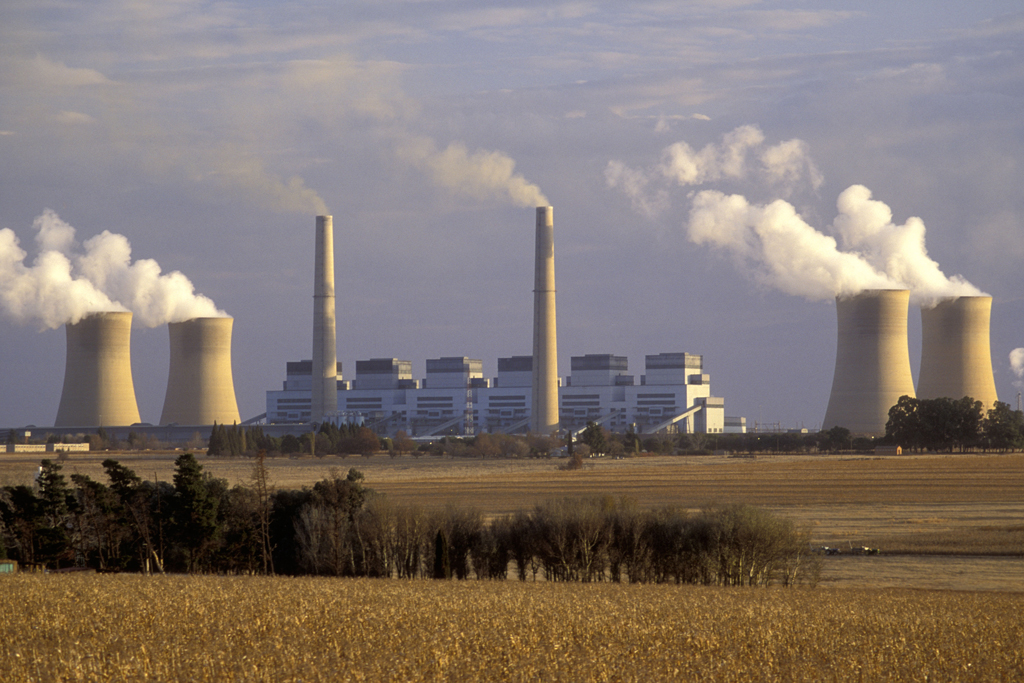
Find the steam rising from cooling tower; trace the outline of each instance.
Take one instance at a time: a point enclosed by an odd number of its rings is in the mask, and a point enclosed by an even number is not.
[[[1010,369],[1018,379],[1014,384],[1019,388],[1024,389],[1024,347],[1020,347],[1012,350],[1009,355]]]
[[[26,265],[27,253],[22,249],[14,232],[5,228],[0,231],[0,311],[20,323],[35,322],[44,328],[56,328],[65,323],[75,323],[91,313],[130,310],[138,320],[149,327],[201,317],[221,317],[226,315],[208,298],[195,292],[192,283],[180,272],[162,273],[159,264],[151,259],[131,260],[131,247],[126,237],[106,231],[86,240],[81,247],[75,242],[75,229],[49,209],[34,220],[38,253],[30,265]]]
[[[838,335],[835,371],[830,398],[822,426],[822,430],[837,426],[846,427],[856,434],[884,435],[889,410],[902,395],[915,396],[910,366],[907,333],[909,292],[905,290],[875,290],[837,299]]]
[[[92,314],[66,326],[67,342],[66,367],[62,394],[54,427],[124,426],[141,422],[133,385],[130,355],[130,338],[132,314],[127,312],[105,312]]]
[[[198,318],[169,324],[170,353],[169,374],[166,395],[160,423],[186,425],[233,424],[240,422],[233,382],[231,362],[231,342],[233,319],[229,317]]]
[[[833,225],[844,249],[857,254],[875,268],[911,291],[912,298],[915,302],[931,305],[942,299],[984,296],[983,292],[959,275],[947,277],[936,262],[928,256],[925,240],[926,229],[923,221],[917,217],[911,217],[902,225],[895,225],[892,220],[892,211],[885,203],[871,199],[871,191],[864,186],[855,185],[842,192],[837,201],[839,213]]]
[[[316,217],[315,244],[313,336],[311,418],[312,422],[322,422],[325,415],[334,415],[337,411],[337,379],[336,316],[334,265],[333,230],[332,215]]]
[[[556,303],[554,263],[553,208],[549,206],[537,207],[536,234],[534,303],[531,432],[538,434],[550,434],[559,430]]]
[[[871,199],[871,191],[855,184],[843,192],[837,201],[838,213],[833,225],[839,241],[807,224],[790,203],[780,199],[763,206],[751,204],[745,197],[706,189],[694,197],[688,224],[688,234],[691,241],[721,248],[730,254],[743,272],[751,274],[756,281],[784,292],[815,300],[843,297],[874,289],[909,289],[914,302],[929,304],[944,298],[982,295],[981,291],[959,276],[947,277],[927,254],[924,223],[918,218],[911,218],[902,226],[893,225],[891,210],[884,203]]]
[[[918,398],[927,399],[946,397],[957,400],[969,396],[982,403],[986,412],[998,399],[991,360],[990,341],[990,316],[992,299],[986,295],[943,300],[934,306],[921,308],[922,322],[922,352],[917,394]]]

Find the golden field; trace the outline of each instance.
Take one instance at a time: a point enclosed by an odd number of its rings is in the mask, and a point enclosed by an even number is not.
[[[609,681],[918,680],[1008,681],[1024,679],[1024,594],[832,589],[724,589],[672,586],[242,577],[79,575],[20,575],[0,577],[0,654],[6,681],[157,681],[180,680],[245,681],[468,681],[491,680]]]

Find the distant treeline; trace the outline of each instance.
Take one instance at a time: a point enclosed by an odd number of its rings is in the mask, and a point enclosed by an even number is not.
[[[556,500],[485,523],[480,511],[450,507],[436,513],[398,505],[364,487],[362,474],[351,468],[345,476],[336,471],[309,489],[271,491],[263,458],[255,458],[250,484],[228,487],[225,481],[209,476],[191,453],[177,457],[173,483],[145,481],[115,460],[104,460],[107,484],[76,473],[68,484],[58,463],[44,459],[36,486],[8,486],[0,489],[0,557],[8,556],[25,565],[51,568],[87,567],[102,571],[299,574],[408,578],[507,579],[509,572],[519,580],[649,582],[761,586],[773,583],[788,585],[816,579],[817,558],[809,555],[808,536],[790,521],[749,506],[714,507],[692,514],[680,509],[640,510],[626,500],[600,499]]]
[[[446,436],[429,443],[418,443],[400,430],[392,437],[380,436],[367,426],[351,424],[337,426],[326,422],[315,432],[277,437],[265,434],[261,426],[214,425],[208,443],[196,433],[188,447],[196,451],[205,446],[207,455],[228,456],[255,456],[262,451],[269,457],[298,455],[335,456],[361,455],[369,457],[383,452],[390,455],[437,456],[453,458],[509,458],[548,457],[555,453],[569,456],[570,463],[580,466],[583,458],[594,456],[627,457],[643,453],[701,455],[719,452],[739,454],[871,452],[878,444],[897,445],[908,451],[1016,451],[1024,448],[1024,414],[999,401],[986,412],[981,403],[969,397],[959,398],[917,399],[904,396],[891,408],[885,436],[879,439],[855,435],[843,425],[817,432],[752,432],[741,434],[660,433],[642,434],[629,429],[623,433],[614,433],[592,422],[573,439],[536,435],[523,436],[483,433],[469,437]],[[101,428],[88,438],[91,450],[152,449],[161,445],[152,438],[131,432],[122,443]],[[13,443],[13,431],[7,438]],[[59,441],[53,434],[48,440]]]

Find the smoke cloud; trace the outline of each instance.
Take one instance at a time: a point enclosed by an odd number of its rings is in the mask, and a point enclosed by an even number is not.
[[[511,201],[515,206],[528,207],[547,206],[549,202],[537,185],[530,183],[520,174],[515,172],[515,161],[500,151],[478,150],[472,153],[461,143],[452,143],[440,151],[433,139],[425,137],[413,137],[402,141],[397,148],[398,156],[409,164],[426,173],[435,184],[456,193],[480,200]]]
[[[702,245],[707,244],[726,251],[733,257],[740,269],[761,283],[787,293],[815,300],[825,300],[870,289],[896,288],[901,286],[856,255],[840,251],[834,238],[821,233],[805,222],[787,201],[777,200],[765,206],[754,205],[741,195],[729,195],[713,190],[704,190],[694,197],[688,224],[688,237],[692,242]]]
[[[912,299],[919,304],[933,305],[942,299],[984,295],[982,291],[959,275],[948,277],[942,272],[938,264],[928,256],[925,239],[926,230],[924,222],[919,217],[911,217],[902,225],[893,224],[891,208],[879,200],[873,200],[871,190],[861,185],[853,185],[841,193],[837,201],[838,214],[832,226],[844,250],[857,253],[874,267],[911,290]]]
[[[832,226],[840,241],[808,225],[787,201],[777,200],[765,206],[753,205],[743,196],[705,190],[695,196],[689,217],[688,238],[696,244],[709,244],[730,252],[744,271],[751,273],[760,282],[785,292],[811,299],[824,299],[855,294],[868,289],[896,288],[910,289],[913,302],[931,306],[942,299],[984,294],[960,276],[947,277],[927,254],[924,222],[912,217],[902,226],[893,225],[890,207],[871,198],[871,192],[865,186],[855,185],[842,192],[837,201],[838,214]]]
[[[1024,348],[1014,348],[1009,355],[1009,360],[1011,368],[1018,380],[1013,384],[1019,388],[1024,388]]]
[[[31,265],[24,264],[28,255],[20,246],[17,236],[9,229],[0,229],[0,311],[20,323],[36,322],[44,328],[56,328],[63,324],[77,322],[91,313],[128,310],[134,314],[134,319],[149,327],[201,317],[226,317],[208,297],[195,293],[193,284],[180,272],[162,273],[159,264],[150,258],[131,262],[131,247],[126,237],[106,231],[89,239],[80,248],[75,241],[75,229],[48,208],[34,222],[38,252]]]
[[[668,208],[668,186],[690,187],[723,180],[754,180],[775,188],[785,197],[798,185],[805,182],[815,189],[822,184],[823,178],[810,157],[807,144],[798,138],[765,147],[765,135],[756,125],[743,125],[724,135],[720,144],[709,144],[697,151],[684,141],[676,142],[663,150],[658,164],[643,170],[631,168],[616,160],[609,161],[604,173],[608,187],[622,190],[631,200],[636,211],[653,218]]]

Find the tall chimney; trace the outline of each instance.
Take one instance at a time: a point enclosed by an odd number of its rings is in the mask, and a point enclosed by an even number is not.
[[[548,435],[559,430],[557,347],[553,227],[553,207],[537,207],[533,339],[531,432]]]
[[[104,312],[92,314],[73,324],[66,325],[67,346],[66,365],[62,394],[54,427],[68,427],[126,426],[141,422],[135,394],[130,359],[130,339],[132,314],[128,312]]]
[[[904,395],[915,396],[913,381],[910,368],[907,329],[909,290],[869,290],[853,296],[836,300],[838,331],[836,362],[832,389],[822,428],[845,427],[855,434],[884,435],[889,409]]]
[[[231,343],[233,319],[229,317],[210,317],[169,324],[170,354],[168,385],[160,425],[175,423],[182,425],[234,424],[240,422],[233,381],[231,362]]]
[[[313,331],[312,376],[311,421],[322,422],[325,415],[334,415],[337,411],[337,365],[333,225],[332,216],[316,216]]]
[[[967,296],[941,301],[932,308],[922,307],[922,353],[917,396],[923,399],[946,397],[957,400],[969,396],[982,403],[986,411],[993,407],[998,398],[991,359],[990,342],[990,319],[992,298],[987,296]]]

